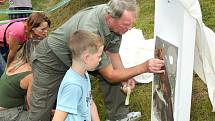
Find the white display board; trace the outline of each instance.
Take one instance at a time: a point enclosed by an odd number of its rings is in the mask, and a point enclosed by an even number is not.
[[[178,53],[177,68],[174,95],[172,102],[173,112],[173,119],[171,120],[165,119],[167,120],[160,120],[163,121],[189,121],[190,119],[191,100],[192,90],[193,63],[194,59],[194,50],[196,30],[196,21],[189,15],[180,2],[181,1],[175,0],[156,0],[155,3],[155,26],[154,31],[155,37],[157,36],[159,37],[178,48]],[[153,109],[153,105],[152,105],[152,109],[151,118],[152,121],[160,121],[156,116]],[[153,98],[152,100],[152,104],[153,104]]]

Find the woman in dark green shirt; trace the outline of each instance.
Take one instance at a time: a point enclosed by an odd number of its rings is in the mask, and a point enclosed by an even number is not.
[[[30,58],[33,51],[36,46],[39,42],[38,40],[28,40],[25,44],[17,57],[17,59],[12,62],[12,64],[7,67],[4,73],[1,77],[0,82],[0,120],[18,120],[19,113],[23,112],[26,104],[28,105],[31,93],[31,88],[33,77],[32,73],[31,72],[32,68],[31,67],[31,60]]]

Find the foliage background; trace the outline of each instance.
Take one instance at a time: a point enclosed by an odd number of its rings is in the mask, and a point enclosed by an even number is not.
[[[209,100],[206,86],[198,76],[195,73],[193,77],[192,102],[191,109],[191,114],[190,121],[215,121],[215,113],[211,113],[212,109],[211,104]],[[135,90],[132,94],[131,98],[130,109],[132,111],[141,111],[142,115],[139,121],[150,121],[151,111],[151,83],[149,84],[138,84]],[[48,15],[50,18],[52,23],[50,32],[55,29],[66,21],[70,17],[79,10],[88,6],[104,3],[108,0],[72,0],[69,4]],[[135,27],[143,30],[145,39],[153,38],[154,16],[154,6],[155,0],[137,0],[140,8],[139,18],[135,24]],[[203,20],[208,27],[215,31],[215,0],[199,0],[202,10]],[[105,120],[105,110],[102,95],[98,85],[98,80],[92,77],[93,96],[98,108],[101,119],[103,121]],[[34,10],[45,10],[50,7],[54,5],[61,0],[32,0]],[[0,20],[4,20],[8,19],[6,14],[0,14]],[[8,5],[7,1],[4,5],[0,5],[0,9],[6,9]]]

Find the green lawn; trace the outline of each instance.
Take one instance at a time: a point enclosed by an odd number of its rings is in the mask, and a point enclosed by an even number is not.
[[[190,120],[193,121],[215,121],[215,113],[211,113],[212,109],[211,104],[208,97],[207,88],[205,84],[195,75],[193,79],[192,100],[191,113]],[[137,85],[137,87],[134,93],[132,94],[130,108],[133,111],[141,111],[142,115],[143,115],[140,121],[150,121],[151,115],[151,83],[149,84]],[[143,30],[145,39],[148,39],[153,37],[154,17],[154,0],[138,0],[139,5],[140,9],[139,19],[138,19],[136,24],[135,25],[136,28],[139,28]],[[202,9],[203,15],[203,19],[206,25],[215,31],[215,0],[200,0],[200,2]],[[103,104],[100,98],[95,98],[101,96],[97,84],[93,84],[95,89],[94,90],[94,99],[96,100],[100,115],[103,121],[105,118],[103,113],[105,112],[104,109]],[[98,82],[93,82],[96,83]]]
[[[6,20],[7,19],[7,15],[0,13],[0,20]],[[0,10],[3,9],[7,8],[7,3],[3,3],[5,4],[0,4]]]
[[[33,10],[42,11],[46,11],[46,10],[54,5],[60,1],[58,0],[32,0],[32,2]],[[0,4],[0,9],[7,9],[8,8],[8,4],[10,3],[6,2],[4,4]],[[0,13],[0,20],[8,20],[8,18],[6,14],[4,14]]]
[[[211,112],[212,108],[208,97],[207,88],[205,84],[195,75],[193,81],[192,103],[191,112],[191,121],[215,121],[215,113]],[[132,93],[131,101],[130,106],[131,111],[141,111],[142,115],[141,121],[150,121],[151,113],[151,83],[149,84],[138,85],[134,93]],[[148,39],[153,37],[154,17],[154,0],[138,0],[139,5],[140,9],[139,18],[135,24],[135,27],[143,30],[145,38]],[[105,1],[95,0],[75,0],[77,1],[70,2],[70,4],[49,15],[52,22],[52,26],[51,30],[53,30],[62,24],[71,16],[80,9],[90,5],[99,4],[97,3],[102,3]],[[215,0],[199,0],[202,8],[203,18],[206,25],[215,31]],[[103,121],[105,120],[105,113],[103,101],[101,93],[98,84],[98,82],[94,77],[92,83],[93,93],[94,99],[97,105],[101,119]],[[32,0],[33,5],[35,10],[45,10],[49,7],[56,3],[56,2],[61,0]],[[0,15],[0,20],[5,19],[6,15]],[[6,8],[6,5],[2,7]]]

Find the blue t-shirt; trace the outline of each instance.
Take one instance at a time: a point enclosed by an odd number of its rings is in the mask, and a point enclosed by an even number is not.
[[[63,111],[68,113],[67,117],[65,121],[74,121],[74,119],[73,115],[77,115],[77,121],[91,121],[90,108],[92,98],[91,93],[91,87],[89,77],[89,76],[86,72],[85,76],[83,76],[80,75],[76,72],[70,68],[66,73],[63,79],[59,89],[57,100],[57,105],[56,109],[59,110]]]

